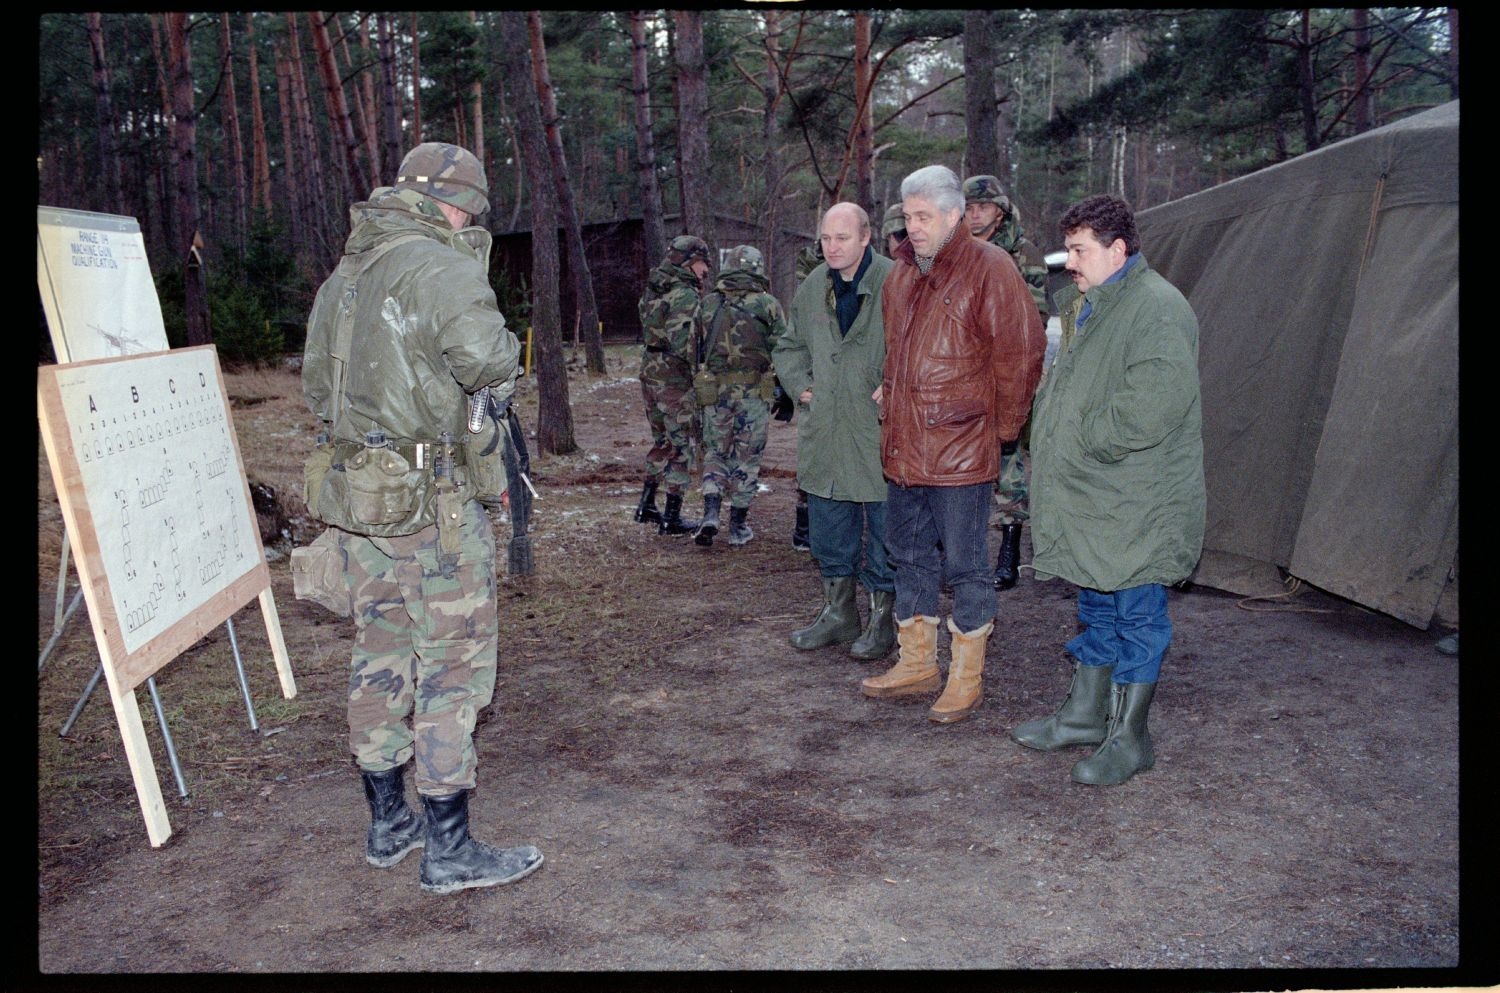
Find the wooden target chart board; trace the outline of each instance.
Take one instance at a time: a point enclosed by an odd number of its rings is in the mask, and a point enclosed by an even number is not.
[[[152,845],[159,846],[170,836],[170,828],[135,697],[135,688],[254,598],[259,600],[285,697],[297,693],[272,594],[270,579],[215,348],[199,347],[41,367],[38,371],[38,409],[44,443],[114,709]]]

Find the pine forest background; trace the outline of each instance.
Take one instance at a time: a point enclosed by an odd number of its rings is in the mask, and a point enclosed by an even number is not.
[[[225,361],[265,361],[298,349],[312,294],[336,263],[348,230],[348,205],[394,179],[401,156],[418,141],[453,141],[479,154],[489,177],[491,210],[479,219],[498,240],[525,231],[530,264],[497,249],[490,270],[506,318],[519,334],[532,327],[541,401],[539,444],[550,452],[571,448],[563,347],[580,334],[588,368],[603,372],[602,339],[623,335],[602,295],[661,257],[667,239],[687,230],[720,249],[747,240],[767,253],[775,291],[785,302],[794,288],[790,256],[813,239],[821,211],[837,200],[857,201],[878,221],[907,173],[930,162],[1001,177],[1030,238],[1048,253],[1061,247],[1055,222],[1068,205],[1094,192],[1116,193],[1145,210],[1459,96],[1459,16],[1454,8],[1050,10],[821,10],[776,8],[658,11],[48,13],[38,16],[38,204],[132,216],[140,221],[172,344],[215,343]],[[38,300],[39,362],[53,359]]]

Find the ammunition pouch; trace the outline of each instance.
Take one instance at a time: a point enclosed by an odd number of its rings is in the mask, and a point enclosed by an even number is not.
[[[476,499],[490,510],[499,510],[509,482],[505,464],[506,432],[501,422],[492,415],[487,415],[486,425],[478,435],[470,435],[463,446],[469,471],[467,476],[474,486]]]
[[[293,549],[291,556],[291,567],[294,595],[296,599],[314,602],[340,617],[349,618],[353,616],[352,603],[345,578],[343,551],[339,546],[336,533],[331,529],[327,529],[307,546]]]
[[[310,516],[316,519],[321,519],[319,508],[319,500],[324,480],[331,467],[333,459],[333,445],[325,442],[316,446],[306,461],[304,468],[304,482],[303,499]]]
[[[721,378],[711,371],[706,366],[699,369],[695,374],[692,382],[694,395],[699,407],[704,407],[716,404]]]
[[[371,537],[386,537],[416,533],[438,521],[432,463],[442,448],[434,443],[390,445],[376,449],[350,442],[337,442],[317,449],[309,459],[305,471],[309,511],[321,521],[347,531]],[[455,474],[456,488],[465,500],[474,492],[466,471]],[[465,466],[467,461],[463,444],[452,445],[454,466]]]

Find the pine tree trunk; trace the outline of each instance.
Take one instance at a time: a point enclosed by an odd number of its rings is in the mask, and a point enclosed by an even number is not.
[[[533,78],[540,101],[540,107],[560,209],[567,240],[569,266],[575,293],[575,302],[586,353],[586,367],[591,374],[605,374],[605,357],[590,269],[581,233],[581,227],[570,182],[560,130],[555,95],[551,84],[539,11],[527,11],[527,19]]]
[[[388,185],[395,181],[402,155],[402,136],[398,111],[399,102],[397,94],[397,66],[393,33],[388,14],[377,14],[377,37],[379,49],[381,72],[381,106],[382,120],[381,163],[382,183]]]
[[[275,47],[277,90],[282,140],[284,195],[293,252],[293,256],[303,256],[308,252],[310,239],[306,229],[306,216],[303,211],[300,196],[302,174],[297,148],[298,144],[296,118],[293,108],[295,101],[291,80],[291,62],[278,42]]]
[[[418,29],[418,14],[414,11],[411,15],[411,84],[413,117],[412,134],[412,147],[422,143],[423,138],[420,90],[420,43]]]
[[[1001,178],[1003,187],[1009,183],[1002,171],[997,140],[997,112],[995,98],[995,33],[993,12],[989,9],[971,9],[966,12],[963,42],[966,134],[967,142],[964,158],[965,176],[994,175]]]
[[[656,156],[651,114],[646,35],[646,11],[630,11],[629,28],[632,41],[632,90],[634,98],[637,155],[636,166],[641,204],[646,255],[651,265],[665,254],[666,242],[662,218],[662,202],[656,174]]]
[[[766,38],[766,74],[762,89],[764,110],[762,124],[764,211],[762,240],[765,268],[773,288],[773,294],[788,300],[787,287],[780,285],[777,257],[779,238],[782,168],[779,151],[780,137],[777,118],[782,91],[780,68],[781,46],[781,27],[780,12],[768,9],[764,15]]]
[[[682,223],[685,232],[703,238],[713,250],[718,248],[710,214],[708,109],[702,11],[677,10],[673,12],[676,29],[676,58],[679,93],[679,145],[681,152]]]
[[[349,110],[334,58],[326,21],[321,11],[307,12],[311,35],[324,86],[329,123],[344,152],[342,173],[345,183],[345,199],[351,201],[362,198],[372,189],[369,178],[359,158],[360,143],[354,132]]]
[[[263,218],[269,219],[273,214],[268,145],[261,96],[257,48],[254,34],[253,13],[247,13],[245,17],[247,41],[249,55],[248,68],[252,115],[253,147],[253,172],[254,176],[252,210],[259,209]]]
[[[98,114],[97,129],[101,160],[106,181],[107,204],[105,212],[125,214],[121,162],[115,139],[116,126],[112,103],[110,70],[106,56],[101,13],[89,12],[86,18],[92,58],[96,106]]]
[[[177,229],[179,214],[176,204],[175,162],[171,159],[173,144],[169,137],[175,133],[175,126],[172,122],[173,97],[168,82],[168,63],[162,47],[161,36],[161,19],[163,15],[150,13],[149,19],[163,116],[168,120],[169,141],[162,144],[157,167],[163,209],[162,213],[166,220],[162,233],[175,256],[181,237]]]
[[[221,16],[221,42],[225,67],[224,92],[224,126],[229,138],[229,153],[232,163],[235,239],[237,247],[243,256],[245,248],[245,235],[247,228],[249,195],[245,165],[244,149],[239,120],[233,68],[233,50],[229,19],[229,15],[226,11]]]
[[[854,74],[856,90],[856,124],[853,137],[853,165],[855,176],[855,201],[868,212],[873,213],[873,78],[870,60],[871,34],[871,18],[869,12],[856,12],[854,16]]]
[[[561,337],[559,295],[560,278],[556,220],[555,185],[545,147],[545,135],[532,76],[525,15],[517,10],[500,12],[506,80],[517,115],[517,128],[530,190],[532,249],[532,328],[539,401],[537,443],[540,450],[554,454],[566,454],[576,450]]]
[[[176,228],[181,238],[174,247],[183,265],[184,291],[184,313],[189,347],[212,343],[202,254],[199,250],[199,216],[196,168],[196,120],[190,53],[187,38],[187,13],[169,11],[165,16],[174,118],[173,143],[176,161],[178,222]]]
[[[375,90],[375,74],[373,70],[376,62],[371,46],[369,24],[370,13],[362,14],[359,21],[359,45],[363,61],[356,90],[365,159],[368,165],[372,188],[384,185],[379,145]],[[345,59],[354,71],[345,34]]]
[[[488,174],[488,166],[485,148],[482,102],[483,92],[482,81],[476,79],[471,86],[472,110],[472,141],[470,149],[479,160]],[[470,11],[469,16],[476,29],[476,37],[478,37],[478,25],[477,12]]]
[[[321,154],[314,125],[295,14],[288,12],[286,16],[291,56],[290,62],[293,103],[304,173],[297,185],[302,207],[308,218],[307,232],[319,268],[331,268],[339,257],[329,233],[326,208],[331,201],[325,180]]]

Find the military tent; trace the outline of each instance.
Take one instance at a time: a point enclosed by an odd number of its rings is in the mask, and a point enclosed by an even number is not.
[[[1193,579],[1202,584],[1252,596],[1282,587],[1284,574],[1422,628],[1429,626],[1449,578],[1456,575],[1459,512],[1458,321],[1459,104],[1455,101],[1137,215],[1144,254],[1190,301],[1201,324],[1200,365],[1208,510],[1204,553]]]

